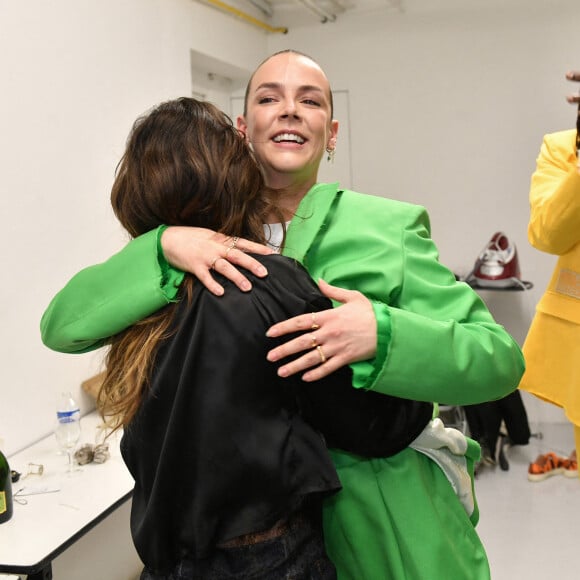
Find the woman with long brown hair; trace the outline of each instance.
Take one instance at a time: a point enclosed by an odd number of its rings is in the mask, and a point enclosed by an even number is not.
[[[249,294],[232,291],[227,298],[215,298],[189,276],[178,301],[113,337],[107,357],[106,377],[99,395],[99,403],[113,427],[124,427],[121,452],[135,480],[131,524],[135,545],[146,567],[141,578],[236,578],[255,577],[266,578],[335,578],[334,567],[326,557],[318,519],[322,497],[341,487],[321,435],[305,422],[299,409],[300,397],[296,388],[281,385],[265,360],[268,342],[265,333],[273,317],[281,321],[290,311],[303,312],[315,307],[316,287],[296,263],[275,255],[268,266],[279,272]],[[209,103],[183,98],[161,104],[135,122],[110,195],[115,215],[133,238],[162,224],[212,227],[263,242],[263,220],[270,207],[260,172],[242,137],[223,113]]]

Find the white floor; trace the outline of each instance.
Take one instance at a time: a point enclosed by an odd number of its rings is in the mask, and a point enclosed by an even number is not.
[[[481,468],[476,479],[476,490],[480,511],[480,521],[477,528],[488,553],[493,580],[580,580],[580,572],[578,566],[580,506],[580,479],[555,475],[541,482],[530,483],[527,478],[528,465],[540,454],[552,451],[562,456],[568,456],[574,447],[573,429],[570,423],[537,423],[531,425],[532,432],[541,433],[542,437],[533,437],[528,445],[509,448],[506,453],[509,463],[509,470],[503,472],[499,466]]]

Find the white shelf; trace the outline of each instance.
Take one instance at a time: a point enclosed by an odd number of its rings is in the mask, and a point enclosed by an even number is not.
[[[17,494],[22,487],[45,488],[59,487],[59,491],[25,496],[26,505],[14,501],[14,514],[11,520],[0,526],[0,573],[22,573],[33,574],[49,566],[53,559],[92,528],[105,517],[130,498],[134,483],[120,455],[119,446],[121,435],[117,434],[107,439],[111,456],[102,464],[91,463],[81,466],[82,471],[72,476],[66,474],[67,460],[65,455],[59,455],[55,437],[51,435],[7,459],[12,469],[26,475],[29,463],[42,464],[44,468],[43,475],[31,475],[13,484],[13,494]],[[97,442],[102,421],[95,411],[81,419],[82,434],[80,444]]]

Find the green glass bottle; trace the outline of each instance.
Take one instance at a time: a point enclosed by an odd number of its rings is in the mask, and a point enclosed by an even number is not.
[[[8,462],[4,454],[0,451],[0,524],[10,520],[13,514],[12,484],[11,479],[11,473]]]

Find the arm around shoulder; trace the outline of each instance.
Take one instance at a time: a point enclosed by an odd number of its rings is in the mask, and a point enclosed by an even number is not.
[[[105,344],[108,338],[154,312],[175,299],[180,284],[183,279],[183,273],[170,267],[160,250],[159,241],[163,228],[158,228],[131,241],[121,251],[102,263],[87,268],[76,274],[52,300],[42,318],[40,326],[42,342],[52,350],[68,353],[81,353],[91,351]]]

